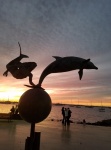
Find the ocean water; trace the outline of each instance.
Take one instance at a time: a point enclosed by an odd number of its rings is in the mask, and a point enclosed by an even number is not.
[[[71,119],[74,123],[75,122],[83,121],[84,118],[86,121],[86,122],[90,122],[92,123],[97,121],[101,121],[107,119],[111,119],[111,108],[109,108],[105,107],[105,112],[100,112],[99,109],[101,107],[96,107],[90,108],[83,106],[80,108],[74,107],[76,106],[72,107],[68,106],[63,106],[66,108],[70,108],[71,112],[72,110]],[[62,106],[54,106],[53,105],[52,110],[48,118],[48,119],[52,119],[59,120],[62,118],[61,111]]]
[[[84,119],[87,121],[85,122],[90,122],[92,123],[97,121],[101,121],[107,119],[111,119],[111,108],[105,107],[105,112],[101,112],[99,111],[99,107],[88,108],[88,107],[83,106],[80,108],[74,107],[76,106],[72,107],[67,105],[64,106],[65,108],[70,108],[70,109],[72,112],[71,116],[71,120],[74,122],[82,121]],[[55,119],[53,120],[58,121],[62,119],[61,109],[63,106],[59,105],[52,105],[52,108],[50,113],[48,117],[47,116],[47,120],[50,120]],[[0,113],[9,113],[11,108],[14,105],[10,104],[0,104]]]

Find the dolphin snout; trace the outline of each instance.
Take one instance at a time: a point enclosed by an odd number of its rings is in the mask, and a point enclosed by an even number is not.
[[[33,62],[31,62],[31,67],[35,68],[37,65],[37,63]]]
[[[95,66],[95,69],[98,70],[98,67]]]
[[[22,54],[22,57],[25,58],[29,58],[29,56]]]

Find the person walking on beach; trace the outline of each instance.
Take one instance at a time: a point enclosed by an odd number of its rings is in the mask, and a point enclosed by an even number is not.
[[[65,122],[65,111],[63,106],[61,110],[62,112],[62,117],[63,115],[62,124],[66,123]]]

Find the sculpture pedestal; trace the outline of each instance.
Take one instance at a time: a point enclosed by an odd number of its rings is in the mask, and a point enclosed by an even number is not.
[[[25,142],[25,150],[40,150],[40,140],[41,132],[35,132],[35,123],[32,123],[31,126],[30,137],[27,137],[26,141]]]
[[[27,137],[26,141],[25,142],[25,150],[39,150],[40,148],[40,137],[41,133],[39,132],[35,132],[35,123],[38,123],[46,119],[49,114],[51,110],[52,105],[50,96],[49,96],[47,92],[40,88],[33,88],[35,89],[30,89],[25,92],[20,98],[18,106],[20,116],[26,121],[30,123],[31,124],[30,137]]]

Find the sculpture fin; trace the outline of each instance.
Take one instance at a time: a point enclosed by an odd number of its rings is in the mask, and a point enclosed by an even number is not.
[[[62,58],[63,57],[55,56],[51,56],[53,57],[57,60]]]
[[[21,52],[21,46],[19,42],[18,43],[20,50],[20,57],[22,53]]]
[[[83,69],[80,69],[78,73],[79,75],[80,81],[82,79],[83,73]]]
[[[85,64],[88,63],[90,60],[91,59],[88,59],[82,62]]]
[[[86,59],[88,60],[83,61],[80,69],[78,73],[79,75],[80,81],[82,79],[84,66],[90,61],[90,59]]]
[[[20,57],[23,58],[30,58],[26,55],[22,54],[21,47],[20,43],[18,41],[18,43],[20,50]]]

